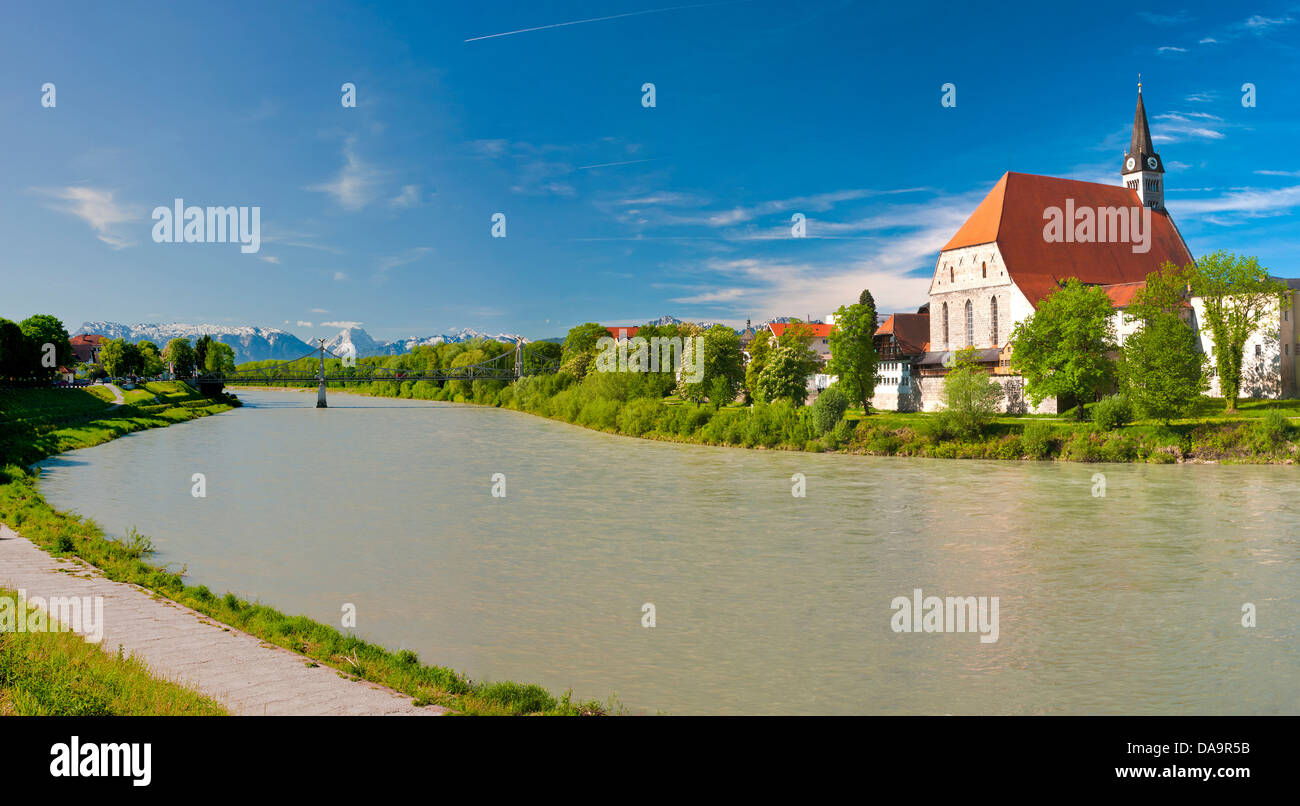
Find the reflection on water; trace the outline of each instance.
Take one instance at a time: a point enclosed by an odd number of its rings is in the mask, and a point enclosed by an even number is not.
[[[137,434],[50,460],[42,486],[53,505],[85,513],[119,536],[133,526],[154,538],[160,561],[187,566],[191,580],[337,625],[345,602],[357,605],[359,635],[485,679],[513,679],[603,699],[613,693],[634,711],[692,713],[1300,713],[1300,673],[1296,469],[1289,467],[1138,466],[973,462],[841,456],[683,446],[605,435],[501,409],[331,395],[331,409],[314,409],[315,393],[245,392],[246,408],[176,427]],[[999,641],[984,645],[974,634],[897,634],[890,630],[891,600],[917,589],[939,596],[999,596]],[[1256,629],[1241,627],[1241,607],[1249,601],[1259,609]],[[207,498],[190,497],[193,473],[206,474]],[[790,495],[795,472],[808,479],[805,499]],[[1093,472],[1106,473],[1106,497],[1093,497]],[[506,474],[506,498],[490,495],[495,473]],[[645,602],[656,607],[657,627],[640,626]]]

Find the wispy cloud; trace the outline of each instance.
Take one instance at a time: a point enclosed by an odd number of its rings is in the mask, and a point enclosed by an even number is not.
[[[360,328],[364,322],[356,321],[327,321],[320,323],[320,327],[346,329]]]
[[[334,180],[306,187],[308,190],[325,193],[333,197],[338,204],[348,210],[360,210],[374,200],[379,191],[385,172],[364,161],[356,152],[356,137],[349,137],[345,143],[343,150],[344,163]]]
[[[313,327],[312,322],[303,320],[298,320],[296,324],[299,327],[305,327],[309,328]]]
[[[1178,201],[1176,210],[1180,214],[1202,215],[1207,214],[1230,213],[1246,217],[1256,217],[1262,215],[1268,215],[1300,206],[1300,184],[1288,187],[1272,189],[1246,188],[1232,191],[1213,198],[1193,199],[1185,199]]]
[[[415,262],[433,249],[429,247],[416,247],[407,250],[397,255],[384,257],[379,260],[376,266],[377,273],[381,275],[395,268]]]
[[[118,231],[118,225],[137,220],[143,215],[143,211],[114,201],[114,191],[84,186],[68,186],[60,188],[34,189],[38,192],[54,200],[48,206],[52,209],[78,217],[89,225],[98,239],[115,249],[120,249],[133,244],[132,240]]]
[[[1156,49],[1159,54],[1186,53],[1188,49],[1175,46],[1161,46]]]
[[[1180,24],[1188,22],[1192,19],[1186,11],[1181,10],[1173,13],[1159,13],[1144,11],[1137,12],[1139,17],[1153,24],[1165,26]]]
[[[1254,174],[1273,176],[1292,177],[1300,177],[1300,170],[1294,171],[1275,170],[1265,169],[1260,169],[1253,172]]]
[[[403,186],[400,193],[388,201],[388,207],[396,209],[405,209],[419,204],[421,200],[420,185],[409,184]]]
[[[548,24],[503,32],[472,37],[464,40],[465,43],[551,29],[612,20],[624,18],[682,10],[734,4],[751,0],[728,0],[724,2],[720,2],[678,6],[645,10],[605,16]]]

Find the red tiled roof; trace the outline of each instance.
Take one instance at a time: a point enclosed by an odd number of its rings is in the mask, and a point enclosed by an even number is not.
[[[768,326],[775,337],[780,338],[787,328],[794,326],[806,329],[813,338],[828,338],[833,325],[825,324],[795,323],[769,323]]]
[[[639,329],[639,326],[607,326],[610,337],[617,339],[622,338],[630,338],[634,337]]]
[[[1067,199],[1072,200],[1074,208],[1142,208],[1136,192],[1126,187],[1008,172],[1000,180],[941,251],[996,242],[1006,264],[1008,273],[1027,299],[1035,305],[1071,276],[1089,284],[1112,285],[1139,282],[1167,260],[1181,267],[1192,263],[1192,257],[1168,214],[1152,209],[1148,252],[1133,252],[1133,243],[1110,239],[1104,243],[1050,242],[1044,239],[1045,211],[1052,206],[1065,210]]]
[[[107,341],[107,337],[97,334],[82,334],[70,338],[70,343],[74,345],[97,345]]]
[[[929,314],[909,313],[896,313],[890,315],[880,327],[876,330],[874,335],[885,335],[892,334],[899,344],[904,353],[925,353],[929,330]]]
[[[1133,299],[1138,291],[1145,287],[1145,281],[1117,284],[1101,286],[1110,299],[1113,307],[1118,308],[1125,308],[1132,304]]]

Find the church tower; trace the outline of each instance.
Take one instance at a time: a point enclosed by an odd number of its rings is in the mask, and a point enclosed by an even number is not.
[[[1122,175],[1125,186],[1136,191],[1143,205],[1158,210],[1164,210],[1163,163],[1152,142],[1139,81],[1137,102],[1133,130],[1129,147],[1124,156]]]

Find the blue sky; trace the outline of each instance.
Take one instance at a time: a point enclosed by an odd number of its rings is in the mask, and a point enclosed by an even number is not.
[[[1300,276],[1300,12],[1295,1],[1142,8],[1131,3],[948,5],[810,0],[795,5],[764,0],[667,8],[650,0],[593,0],[589,2],[451,4],[34,4],[8,9],[0,38],[0,317],[52,312],[74,327],[84,320],[206,322],[284,327],[306,338],[357,321],[379,339],[426,335],[462,326],[546,338],[584,321],[633,323],[664,315],[737,324],[784,315],[821,317],[869,286],[883,309],[913,309],[924,297],[938,250],[1006,169],[1117,184],[1141,71],[1152,131],[1167,168],[1167,205],[1196,256],[1219,248],[1258,256],[1276,275]],[[192,205],[259,205],[263,244],[258,254],[242,254],[236,244],[154,244],[150,212],[179,196]],[[808,238],[788,237],[795,212],[806,215]],[[342,83],[357,85],[357,108],[340,106]],[[507,238],[491,238],[491,215],[506,214]],[[40,106],[43,83],[56,84],[57,107]],[[939,104],[944,82],[956,84],[957,107]],[[1257,86],[1257,106],[1243,108],[1241,85]],[[641,106],[645,82],[655,83],[656,107]]]

